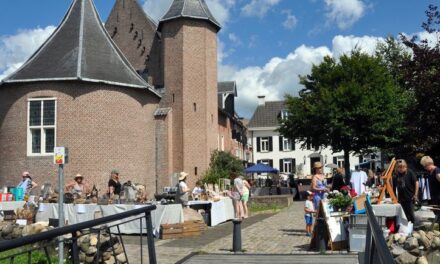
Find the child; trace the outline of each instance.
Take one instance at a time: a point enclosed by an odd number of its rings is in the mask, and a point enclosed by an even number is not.
[[[313,219],[313,215],[312,214],[316,212],[314,206],[313,201],[314,193],[309,191],[307,191],[307,199],[305,203],[304,209],[305,213],[306,231],[306,236],[311,236],[312,230]]]

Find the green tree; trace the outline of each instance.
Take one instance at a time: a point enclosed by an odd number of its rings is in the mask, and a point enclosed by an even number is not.
[[[437,5],[430,5],[426,11],[427,21],[422,24],[423,29],[432,36],[430,40],[425,39],[421,39],[414,37],[410,38],[402,34],[401,37],[403,44],[410,49],[413,55],[400,67],[405,84],[406,89],[410,92],[414,94],[415,101],[413,107],[410,108],[407,117],[407,122],[411,137],[407,141],[408,148],[413,154],[418,153],[426,153],[434,156],[440,158],[440,89],[440,11]]]
[[[219,183],[219,179],[224,178],[230,178],[231,173],[242,173],[244,168],[242,162],[237,158],[228,152],[220,151],[214,151],[211,156],[210,162],[210,166],[205,175],[203,182],[208,183],[217,184]]]
[[[404,158],[408,160],[412,157],[412,149],[414,145],[414,136],[411,128],[414,124],[410,121],[416,101],[413,90],[409,89],[406,89],[407,85],[402,67],[408,63],[411,59],[411,54],[403,43],[391,36],[388,36],[384,42],[379,42],[376,48],[376,56],[380,58],[383,64],[388,70],[396,85],[398,85],[406,97],[407,106],[404,110],[405,118],[405,126],[407,129],[402,133],[399,141],[389,145],[388,149],[381,148],[382,153],[386,156]]]
[[[303,142],[303,148],[308,144],[326,147],[332,147],[333,151],[344,151],[346,175],[350,179],[350,173],[349,153],[357,154],[375,147],[382,148],[398,141],[400,136],[404,131],[404,115],[402,111],[406,106],[405,96],[395,83],[391,74],[378,56],[371,56],[356,49],[349,54],[342,55],[338,60],[326,56],[321,64],[313,66],[310,75],[300,77],[300,81],[304,88],[300,92],[298,97],[287,96],[287,106],[290,113],[289,118],[281,123],[280,132],[284,136]]]

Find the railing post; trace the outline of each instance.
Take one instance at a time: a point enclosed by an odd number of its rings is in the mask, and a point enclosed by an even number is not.
[[[363,263],[370,264],[371,262],[371,246],[372,240],[371,225],[367,218],[367,231],[366,235],[365,252],[365,257],[364,255],[365,262]]]
[[[72,235],[72,251],[71,249],[72,257],[73,264],[77,264],[80,263],[79,258],[79,253],[77,239],[77,232],[73,232]]]
[[[238,219],[237,220],[233,220],[233,251],[234,253],[241,252],[242,250],[241,230],[241,226],[242,220]]]
[[[150,264],[157,264],[156,254],[155,250],[154,239],[154,234],[152,223],[151,212],[149,209],[145,214],[146,219],[147,233],[147,240],[148,246],[149,258]]]

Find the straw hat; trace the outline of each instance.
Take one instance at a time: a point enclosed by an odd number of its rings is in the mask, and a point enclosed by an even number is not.
[[[186,179],[186,178],[189,174],[185,172],[180,172],[179,181],[181,181],[185,179]]]
[[[321,162],[317,161],[319,162],[315,162],[313,166],[314,169],[318,168],[322,168],[323,167]]]
[[[85,178],[80,174],[76,174],[78,175],[75,175],[74,179],[81,178]]]

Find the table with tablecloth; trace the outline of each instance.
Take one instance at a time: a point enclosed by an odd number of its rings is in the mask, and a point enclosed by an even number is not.
[[[0,209],[1,213],[0,216],[0,220],[3,220],[3,211],[7,211],[11,210],[15,212],[18,209],[23,208],[23,207],[25,203],[24,201],[11,201],[7,202],[0,202]]]
[[[373,204],[372,207],[373,211],[376,216],[391,217],[397,217],[397,224],[406,227],[404,228],[408,227],[408,221],[403,209],[400,204]]]
[[[140,208],[147,205],[115,204],[108,205],[86,204],[64,204],[64,208],[65,218],[69,224],[74,224],[94,219],[98,217],[112,215]],[[152,211],[152,223],[155,236],[159,234],[161,224],[170,224],[183,223],[183,213],[181,205],[173,204],[168,205],[157,205],[157,209]],[[47,221],[51,218],[58,218],[58,204],[41,203],[36,216],[36,221]],[[130,222],[120,225],[120,232],[126,234],[133,234],[146,233],[146,222],[144,217],[142,223],[143,221],[142,230],[139,220]],[[130,221],[130,219],[139,218],[139,216],[134,216],[131,218],[127,218],[120,221],[109,223],[110,226],[118,223]],[[116,227],[111,232],[117,232]]]
[[[157,209],[151,212],[152,219],[152,223],[154,231],[155,236],[159,235],[160,229],[160,224],[171,224],[184,223],[182,207],[180,204],[170,204],[168,205],[157,205]],[[135,219],[140,217],[138,216],[135,216],[111,223],[112,226],[118,223],[124,222],[128,223],[123,224],[119,226],[121,233],[128,234],[133,234],[146,233],[146,221],[145,216],[142,220],[142,228],[141,230],[140,220],[128,222],[131,219]],[[101,205],[101,209],[103,216],[107,216],[116,214],[131,210],[140,208],[147,205],[144,205],[112,204],[114,205]],[[112,231],[115,232],[116,228],[112,229]]]
[[[224,198],[223,198],[218,201],[190,201],[188,202],[188,206],[198,205],[203,204],[210,204],[210,226],[215,226],[219,224],[235,218],[234,208],[232,199],[228,198],[230,197],[226,197]]]

